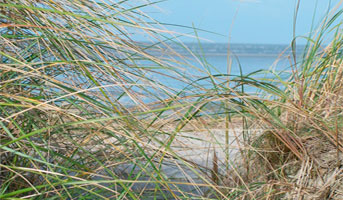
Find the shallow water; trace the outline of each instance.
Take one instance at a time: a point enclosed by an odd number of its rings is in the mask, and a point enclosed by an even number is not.
[[[188,66],[184,64],[180,64],[180,68],[187,77],[190,75],[193,76],[193,80],[201,79],[210,75],[216,75],[223,74],[222,78],[217,77],[218,81],[225,79],[225,74],[229,74],[231,78],[234,78],[235,76],[248,75],[253,78],[274,78],[272,74],[267,74],[266,71],[272,71],[276,73],[290,69],[290,61],[285,57],[280,57],[276,55],[244,55],[235,57],[228,61],[227,56],[225,55],[207,55],[204,59],[200,60],[193,57],[186,57],[183,62],[188,62],[188,64],[193,66]],[[190,84],[181,80],[186,80],[189,78],[183,78],[176,74],[167,71],[161,70],[159,71],[171,76],[167,77],[162,75],[154,75],[150,78],[161,82],[165,85],[169,87],[174,88],[177,90],[185,87]],[[205,79],[205,80],[197,82],[203,85],[207,84],[212,88],[210,79]],[[232,64],[228,65],[228,62]],[[249,89],[251,91],[255,90]]]

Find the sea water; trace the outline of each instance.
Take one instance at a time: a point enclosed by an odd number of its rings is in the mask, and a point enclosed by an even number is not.
[[[178,46],[172,46],[176,53],[182,56],[182,59],[176,57],[176,60],[180,61],[179,68],[184,71],[185,76],[190,75],[194,76],[192,80],[205,80],[201,83],[210,82],[210,79],[205,78],[211,75],[222,75],[217,77],[222,77],[223,80],[226,75],[232,78],[238,76],[248,76],[255,79],[266,78],[272,79],[276,77],[273,74],[278,74],[285,71],[290,71],[291,67],[294,63],[293,56],[293,52],[298,58],[304,46],[300,46],[293,51],[286,45],[246,44],[232,44],[229,49],[227,44],[207,44],[200,48],[198,44],[189,43],[191,44],[186,44],[191,53]],[[183,88],[187,86],[187,77],[183,79],[168,72],[164,72],[171,76],[165,77],[162,75],[154,75],[153,79],[162,81],[164,85],[177,89]],[[158,56],[161,54],[165,55],[169,52],[160,52],[155,54]],[[283,77],[287,75],[287,73],[283,73]],[[252,87],[249,91],[253,91]]]

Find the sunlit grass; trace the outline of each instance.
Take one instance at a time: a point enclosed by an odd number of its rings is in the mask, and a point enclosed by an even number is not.
[[[331,182],[333,175],[341,184],[341,125],[342,73],[340,19],[341,12],[329,14],[316,34],[309,38],[302,59],[292,60],[289,74],[270,72],[274,79],[256,78],[258,71],[247,75],[215,74],[209,73],[213,67],[204,58],[191,52],[201,67],[194,66],[167,45],[172,41],[183,48],[188,48],[177,41],[177,36],[139,10],[151,4],[135,4],[124,1],[32,1],[18,0],[14,1],[0,1],[0,115],[0,159],[0,198],[67,199],[242,199],[309,198],[339,198],[342,190],[337,183]],[[135,41],[139,33],[152,42],[143,44]],[[162,56],[154,56],[152,52],[167,49],[169,53]],[[166,82],[173,77],[175,86]],[[328,157],[323,161],[322,153]]]

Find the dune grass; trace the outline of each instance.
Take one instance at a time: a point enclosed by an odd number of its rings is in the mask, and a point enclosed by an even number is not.
[[[340,199],[343,193],[341,164],[342,138],[342,57],[341,10],[334,10],[324,19],[317,32],[309,37],[305,50],[300,59],[293,58],[289,72],[278,73],[267,72],[275,78],[254,78],[254,73],[246,75],[214,74],[209,72],[211,67],[203,57],[194,55],[202,67],[193,66],[168,45],[172,42],[187,50],[187,46],[177,41],[178,35],[169,31],[140,10],[153,3],[142,4],[125,1],[109,1],[73,0],[50,1],[2,0],[0,4],[0,127],[0,183],[0,199],[210,199],[315,199]],[[167,50],[168,54],[162,57],[151,52]],[[135,42],[141,35],[145,37],[148,43]],[[176,85],[170,85],[165,81],[174,77]],[[256,88],[257,94],[247,92],[246,88]]]

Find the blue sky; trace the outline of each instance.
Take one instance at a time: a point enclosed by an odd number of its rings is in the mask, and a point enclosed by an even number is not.
[[[215,34],[207,34],[203,32],[199,32],[200,37],[205,38],[213,42],[229,42],[229,36],[231,24],[234,23],[232,29],[230,42],[235,43],[252,43],[275,44],[289,44],[292,39],[293,17],[296,4],[296,0],[168,0],[157,4],[161,11],[148,13],[149,15],[161,22],[183,25],[192,27],[192,23],[198,28],[218,33],[225,36],[219,36]],[[297,35],[305,35],[309,33],[311,26],[314,12],[316,16],[316,25],[326,12],[329,5],[330,0],[301,0],[297,26]],[[180,32],[187,33],[192,32],[192,29],[183,29],[170,26],[166,28]],[[331,7],[335,6],[340,0],[331,0]],[[184,37],[183,41],[195,41],[195,39]],[[317,1],[317,10],[314,9]]]

